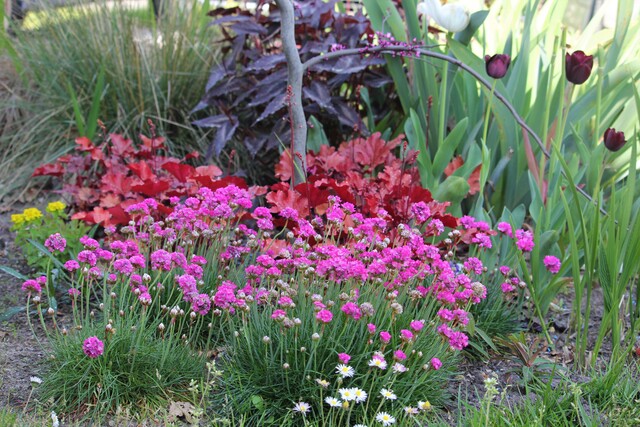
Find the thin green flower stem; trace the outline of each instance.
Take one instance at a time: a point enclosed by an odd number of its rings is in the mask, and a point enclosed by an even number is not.
[[[539,306],[536,302],[537,300],[534,286],[531,282],[530,277],[527,277],[525,283],[526,283],[530,293],[533,301],[534,307],[536,313],[539,318],[543,332],[547,341],[548,345],[553,345],[553,342],[548,331],[546,323],[542,314]],[[522,253],[518,252],[519,259],[523,273],[526,273],[528,270],[526,266],[526,262]]]
[[[328,53],[309,59],[301,65],[304,71],[321,62],[330,59],[344,56],[385,53],[390,53],[392,54],[402,52],[414,53],[446,61],[457,66],[473,76],[478,82],[487,88],[491,90],[491,83],[481,75],[468,65],[456,58],[451,57],[445,54],[428,50],[427,47],[405,46],[370,46],[372,47],[345,49]],[[510,112],[519,126],[525,130],[534,140],[545,157],[550,158],[551,156],[549,152],[540,138],[518,113],[515,108],[500,92],[496,91],[494,95]],[[576,183],[575,190],[592,203],[595,203],[591,196]],[[600,212],[604,215],[608,215],[607,211],[600,207]]]
[[[33,327],[30,316],[30,307],[31,295],[29,292],[26,307],[26,312],[27,322],[32,333],[39,345],[41,349],[45,349],[41,342]]]
[[[491,90],[489,98],[487,104],[487,111],[486,109],[484,124],[483,129],[482,144],[486,146],[486,141],[487,137],[489,121],[491,114],[492,103],[497,81],[495,78],[491,86]]]

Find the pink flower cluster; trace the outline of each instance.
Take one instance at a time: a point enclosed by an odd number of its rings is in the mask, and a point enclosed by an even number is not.
[[[96,358],[100,356],[104,353],[104,343],[99,339],[95,336],[92,336],[84,340],[83,345],[83,350],[86,355],[91,358]]]

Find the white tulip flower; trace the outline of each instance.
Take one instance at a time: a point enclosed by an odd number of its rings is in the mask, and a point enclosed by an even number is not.
[[[460,3],[449,3],[442,5],[439,0],[426,0],[418,4],[417,8],[418,14],[427,16],[433,19],[436,24],[451,32],[459,32],[463,30],[468,26],[470,18],[469,12]]]

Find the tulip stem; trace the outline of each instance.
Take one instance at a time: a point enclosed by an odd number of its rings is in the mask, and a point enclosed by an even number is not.
[[[345,56],[389,53],[393,55],[400,53],[409,53],[416,57],[423,55],[429,57],[446,61],[457,66],[473,76],[482,85],[491,90],[492,84],[479,73],[471,67],[458,59],[445,54],[429,50],[425,47],[404,44],[402,45],[368,46],[361,48],[354,48],[346,49],[330,52],[324,54],[310,59],[302,63],[303,72],[309,69],[320,62]],[[494,95],[510,112],[519,126],[527,132],[534,140],[545,157],[550,160],[551,155],[540,138],[518,113],[513,105],[499,92],[495,90]],[[596,204],[593,198],[576,183],[575,190],[595,205]],[[608,215],[607,211],[600,207],[600,212],[604,215]],[[562,174],[566,174],[563,169]],[[306,125],[306,121],[302,124]]]

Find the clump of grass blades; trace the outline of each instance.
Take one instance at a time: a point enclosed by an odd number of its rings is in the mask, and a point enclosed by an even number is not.
[[[84,128],[88,137],[97,130],[95,118],[101,118],[108,131],[117,131],[133,136],[146,127],[150,118],[162,134],[167,137],[169,147],[178,155],[194,149],[202,150],[208,143],[206,133],[190,125],[189,111],[198,103],[207,80],[208,71],[215,60],[215,51],[210,42],[216,31],[206,25],[206,5],[195,2],[181,8],[175,2],[167,3],[163,17],[156,23],[150,10],[132,11],[118,3],[112,6],[84,2],[79,6],[57,10],[45,10],[27,20],[25,27],[18,31],[12,46],[15,51],[15,62],[23,72],[10,82],[3,84],[4,90],[0,95],[0,170],[6,170],[11,165],[11,175],[0,176],[4,188],[0,195],[23,185],[35,166],[43,161],[50,161],[72,147],[74,138],[80,135],[79,129]],[[93,105],[98,106],[95,114],[91,114]],[[14,117],[10,124],[5,117]]]
[[[105,333],[95,327],[83,328],[82,333],[65,336],[55,335],[50,341],[52,348],[52,357],[46,361],[45,372],[42,383],[38,390],[41,401],[52,401],[52,407],[60,414],[83,417],[95,421],[120,408],[127,408],[133,414],[169,405],[168,401],[189,401],[192,395],[189,389],[191,380],[198,381],[204,376],[205,358],[177,340],[162,340],[156,337],[151,328],[140,328],[141,337],[131,329],[137,319],[129,319],[105,342],[104,353],[93,360],[83,353],[83,340],[91,335],[101,336]]]

